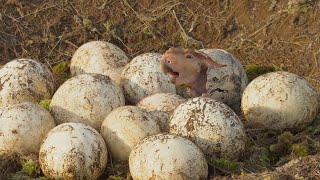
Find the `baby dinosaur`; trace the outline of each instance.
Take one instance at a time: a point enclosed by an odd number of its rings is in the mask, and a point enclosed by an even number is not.
[[[161,71],[165,73],[171,75],[170,81],[176,85],[184,85],[190,88],[192,97],[196,97],[204,95],[207,96],[206,81],[207,83],[207,71],[208,67],[213,67],[218,68],[226,66],[219,63],[211,58],[206,54],[202,52],[190,49],[173,48],[169,48],[163,55],[160,64]]]

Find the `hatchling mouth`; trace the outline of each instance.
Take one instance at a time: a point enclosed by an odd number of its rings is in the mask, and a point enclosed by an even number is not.
[[[168,65],[165,65],[165,73],[170,75],[171,77],[170,76],[170,81],[171,83],[175,83],[176,80],[179,76],[179,72],[174,71],[173,68]]]
[[[172,77],[177,78],[179,77],[179,73],[172,70],[172,68],[170,68],[170,69],[167,73],[171,75]]]
[[[166,74],[169,74],[171,76],[170,81],[170,82],[174,83],[175,81],[179,76],[179,72],[175,71],[174,70],[170,65],[170,63],[169,65],[165,59],[161,62],[161,66],[160,66],[162,71]]]

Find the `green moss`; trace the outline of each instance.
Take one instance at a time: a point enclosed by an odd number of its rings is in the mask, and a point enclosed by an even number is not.
[[[292,151],[292,155],[295,157],[300,157],[307,156],[308,154],[308,148],[306,146],[298,144],[293,144],[291,147]]]
[[[22,160],[21,165],[22,163],[22,172],[26,174],[27,175],[32,176],[36,176],[40,175],[40,169],[39,164],[34,161],[31,159],[24,159],[26,160]]]
[[[274,64],[272,65],[273,71],[282,71],[282,68]]]
[[[108,31],[111,31],[112,24],[111,21],[107,21],[103,23],[104,28]]]
[[[291,147],[290,146],[292,145],[294,137],[292,133],[287,131],[287,132],[282,133],[279,137],[278,135],[278,144],[281,145],[288,147],[287,146]]]
[[[17,180],[15,179],[22,180],[28,180],[32,179],[34,180],[36,179],[43,180],[47,178],[43,177],[42,177],[40,168],[38,163],[29,158],[23,157],[22,158],[14,157],[6,158],[0,157],[0,179]]]
[[[55,82],[58,87],[71,77],[71,74],[69,72],[69,63],[66,61],[60,61],[59,63],[55,65],[52,69],[53,75]]]
[[[108,20],[103,24],[103,25],[106,31],[107,32],[115,39],[119,41],[119,42],[123,42],[123,32],[121,30],[120,26],[116,24],[113,24],[112,21]]]
[[[307,13],[312,9],[312,5],[308,3],[301,3],[303,4],[297,3],[292,3],[290,4],[289,4],[286,10],[287,13],[290,14],[294,14],[298,13],[297,14],[301,13],[303,14]]]
[[[55,74],[59,74],[65,71],[68,67],[67,63],[64,61],[62,61],[56,65],[52,68],[53,73]]]
[[[262,166],[267,167],[271,165],[271,162],[269,156],[270,156],[269,153],[268,149],[264,148],[263,148],[261,153],[259,157],[259,159],[261,163]]]
[[[310,134],[315,135],[320,134],[320,113],[314,120],[312,124],[308,127],[305,129],[306,134],[307,133],[312,133]]]
[[[235,171],[239,170],[239,168],[237,164],[236,163],[224,158],[212,158],[207,162],[212,166],[217,167],[217,168],[228,171]]]
[[[84,27],[88,29],[92,29],[92,23],[88,16],[83,16],[83,21],[82,22]]]
[[[126,180],[126,179],[120,176],[110,176],[106,179],[109,180]]]
[[[285,132],[278,136],[278,138],[277,143],[272,144],[263,148],[260,154],[260,160],[261,164],[265,167],[277,165],[280,160],[284,160],[283,156],[284,157],[290,155],[291,151],[291,147],[293,143],[294,136],[289,132]]]
[[[261,75],[269,72],[280,71],[282,70],[281,67],[275,65],[269,66],[259,66],[255,64],[248,64],[250,65],[246,65],[245,68],[249,81],[250,81],[257,77]]]
[[[41,100],[38,104],[42,107],[48,110],[49,110],[49,105],[50,107],[51,100]]]
[[[287,154],[290,152],[290,148],[293,143],[293,139],[294,137],[292,133],[288,132],[285,132],[278,136],[278,142],[276,144],[270,145],[269,149],[272,154],[274,154],[274,156],[279,156]]]
[[[152,35],[152,31],[151,31],[150,27],[146,26],[143,28],[143,32],[148,35]]]

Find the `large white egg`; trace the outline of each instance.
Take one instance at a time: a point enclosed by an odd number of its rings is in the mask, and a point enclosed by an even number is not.
[[[39,158],[40,167],[47,178],[52,179],[98,179],[100,175],[104,172],[107,162],[107,148],[103,139],[97,130],[87,125],[80,123],[64,123],[56,127],[49,132],[40,149]]]
[[[208,173],[208,166],[205,157],[199,148],[193,143],[189,140],[185,138],[176,135],[168,134],[158,134],[156,135],[150,136],[141,141],[137,146],[135,146],[130,155],[129,162],[129,166],[131,175],[134,180],[150,179],[155,180],[192,180],[207,179]]]
[[[120,48],[115,45],[108,42],[102,41],[92,41],[87,43],[86,43],[79,47],[74,54],[71,60],[70,69],[72,76],[73,76],[85,73],[93,73],[102,74],[108,76],[119,86],[120,80],[120,76],[122,71],[124,67],[129,61],[126,55]]]
[[[177,134],[188,138],[192,141],[202,150],[205,155],[219,158],[236,159],[244,152],[245,148],[246,134],[242,122],[232,109],[223,103],[210,98],[198,97],[189,100],[186,102],[179,105],[172,114],[170,121],[170,133]]]
[[[111,112],[105,119],[102,125],[101,129],[101,133],[107,144],[113,159],[118,160],[124,161],[128,161],[129,155],[133,147],[140,141],[147,136],[155,134],[160,133],[160,128],[155,117],[143,109],[135,106],[124,106],[116,109]]]
[[[158,118],[162,133],[163,132],[169,132],[169,120],[170,116],[173,112],[177,106],[186,101],[186,99],[178,95],[169,93],[159,93],[151,95],[150,95],[138,102],[137,106],[146,110],[151,113]]]
[[[6,64],[0,70],[0,107],[19,103],[28,101],[37,103],[41,100],[46,99],[50,99],[54,91],[54,82],[50,70],[45,66],[39,62],[31,59],[18,59],[10,61]]]
[[[242,103],[241,105],[244,116],[247,120],[250,126],[256,128],[264,128],[278,130],[290,129],[293,130],[301,130],[305,128],[313,121],[317,114],[319,105],[316,92],[304,78],[292,73],[281,71],[264,74],[252,80],[245,90],[242,99]]]
[[[130,103],[135,104],[143,98],[156,93],[171,93],[175,94],[176,92],[175,85],[169,82],[169,76],[164,74],[160,70],[160,60],[162,55],[158,53],[145,53],[134,58],[130,63],[126,65],[122,73],[121,78],[121,82],[123,90],[126,100]]]
[[[49,112],[45,109],[36,104],[29,102],[26,102],[4,107],[0,109],[0,156],[8,156],[16,154],[21,155],[29,155],[33,153],[38,153],[42,142],[45,137],[50,130],[55,127],[55,122],[53,118]]]
[[[98,130],[100,130],[101,125],[106,116],[114,109],[125,104],[124,97],[122,92],[120,88],[107,76],[102,75],[98,74],[81,74],[68,80],[60,86],[52,98],[50,106],[50,110],[57,124],[68,122],[80,122],[91,126]]]
[[[245,71],[242,65],[238,59],[228,52],[224,50],[220,49],[201,49],[201,51],[209,55],[213,59],[222,64],[227,66],[219,68],[209,68],[207,71],[207,82],[206,86],[209,96],[228,105],[234,110],[239,113],[240,109],[240,103],[243,92],[248,83],[248,79]]]

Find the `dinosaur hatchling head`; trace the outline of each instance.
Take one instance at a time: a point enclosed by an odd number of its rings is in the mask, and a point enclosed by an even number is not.
[[[176,85],[185,85],[192,88],[198,86],[198,85],[205,86],[206,82],[206,72],[209,66],[218,68],[226,66],[221,64],[214,60],[204,53],[202,52],[190,49],[185,49],[174,47],[168,49],[163,55],[160,64],[161,71],[167,74],[171,75],[170,81]]]

